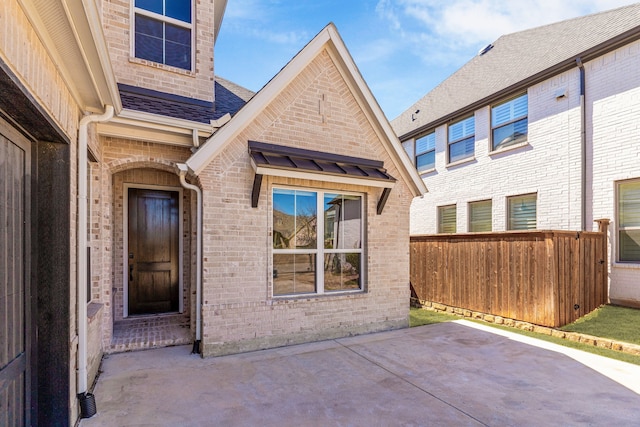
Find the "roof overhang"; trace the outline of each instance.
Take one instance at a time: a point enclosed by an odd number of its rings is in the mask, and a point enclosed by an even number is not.
[[[379,161],[297,148],[277,145],[253,141],[249,141],[248,146],[251,163],[255,173],[252,195],[252,206],[257,208],[263,175],[310,180],[316,180],[354,185],[383,188],[382,194],[378,204],[378,215],[382,212],[390,191],[395,184],[396,179],[387,173],[383,162]]]
[[[90,0],[19,0],[20,5],[30,21],[39,38],[56,64],[65,83],[78,105],[85,111],[102,112],[105,105],[113,105],[117,113],[121,108],[120,100],[107,46],[104,36],[97,2]]]

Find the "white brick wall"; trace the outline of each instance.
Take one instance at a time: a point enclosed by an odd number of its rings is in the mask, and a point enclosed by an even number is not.
[[[411,211],[411,234],[428,234],[437,232],[437,206],[457,204],[457,232],[468,232],[468,202],[491,199],[493,203],[492,211],[493,231],[504,231],[507,227],[507,197],[521,194],[538,193],[538,229],[580,229],[580,181],[579,162],[580,144],[578,72],[572,70],[529,89],[529,124],[528,145],[490,155],[490,106],[475,111],[476,131],[475,158],[466,163],[447,167],[446,162],[447,138],[447,128],[445,124],[436,129],[436,171],[422,176],[430,192],[423,197],[414,199]],[[555,100],[555,92],[561,87],[567,87],[569,95],[566,99]]]
[[[488,106],[475,111],[476,127],[475,160],[456,166],[446,167],[446,125],[436,128],[436,171],[422,175],[430,193],[412,200],[410,234],[429,234],[437,232],[437,206],[457,204],[457,232],[468,232],[467,218],[468,202],[489,199],[493,201],[493,231],[504,231],[507,227],[507,196],[537,192],[537,229],[577,230],[581,228],[580,116],[579,71],[575,68],[529,88],[529,122],[528,145],[498,154],[489,154],[490,110]],[[610,296],[612,300],[640,305],[640,265],[622,265],[616,262],[616,230],[615,181],[640,177],[640,67],[640,42],[635,42],[585,64],[586,75],[587,155],[587,209],[585,221],[587,230],[597,230],[594,219],[611,218],[610,237],[611,268],[610,273]],[[556,100],[556,92],[564,87],[568,96]]]
[[[640,305],[640,264],[625,264],[617,263],[617,239],[616,182],[640,177],[640,42],[636,42],[611,52],[586,64],[588,115],[593,117],[593,126],[587,129],[588,139],[591,143],[588,151],[593,163],[593,172],[589,197],[592,201],[588,214],[592,218],[611,218],[610,231],[610,297],[612,301],[629,304]]]

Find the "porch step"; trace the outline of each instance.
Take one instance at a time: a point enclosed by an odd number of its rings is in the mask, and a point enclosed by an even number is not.
[[[106,353],[115,353],[146,349],[189,344],[193,342],[189,319],[183,315],[153,315],[128,318],[114,323],[113,336],[111,344]]]

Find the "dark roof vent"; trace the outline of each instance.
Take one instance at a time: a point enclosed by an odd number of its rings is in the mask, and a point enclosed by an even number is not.
[[[489,44],[484,47],[478,52],[478,56],[482,56],[494,47],[492,44]]]

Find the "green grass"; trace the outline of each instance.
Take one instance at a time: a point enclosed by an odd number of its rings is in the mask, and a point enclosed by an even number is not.
[[[640,309],[627,308],[609,305],[604,305],[573,323],[560,328],[565,331],[576,332],[590,335],[598,337],[607,338],[634,344],[640,345]]]
[[[433,324],[451,321],[460,319],[460,317],[453,315],[446,314],[428,310],[416,308],[410,308],[410,327],[420,326]]]
[[[470,321],[538,339],[567,347],[634,364],[640,365],[640,356],[633,355],[613,350],[606,349],[586,344],[519,329],[467,318]],[[464,319],[459,316],[435,312],[423,309],[415,308],[411,308],[410,313],[410,327],[426,325],[445,322],[455,320]],[[594,323],[594,319],[586,319],[586,316],[577,322],[567,326],[563,329],[574,326],[579,322],[583,324]],[[619,339],[608,334],[599,336],[615,339]],[[596,334],[580,331],[575,331],[597,336]],[[635,320],[636,329],[638,326],[638,320]],[[638,334],[637,330],[635,334],[637,339]]]

